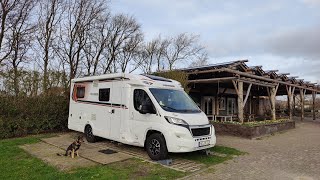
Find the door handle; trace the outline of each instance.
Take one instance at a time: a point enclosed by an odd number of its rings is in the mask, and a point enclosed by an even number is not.
[[[115,110],[113,108],[111,111],[111,114],[114,114],[115,112]]]

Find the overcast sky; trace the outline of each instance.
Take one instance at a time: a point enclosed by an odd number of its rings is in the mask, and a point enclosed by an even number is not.
[[[304,79],[314,81],[320,80],[320,0],[264,0],[266,1],[248,0],[166,0],[115,0],[110,2],[112,11],[116,13],[126,13],[134,16],[141,25],[147,40],[159,35],[168,36],[184,32],[200,35],[201,43],[205,45],[209,53],[210,59],[210,63],[214,63],[244,59],[249,59],[249,65],[262,65],[265,70],[277,69],[281,72],[288,72],[295,76],[299,76]]]

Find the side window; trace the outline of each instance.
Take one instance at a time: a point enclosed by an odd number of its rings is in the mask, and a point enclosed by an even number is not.
[[[134,99],[133,97],[134,104],[134,108],[138,111],[142,110],[141,109],[142,104],[145,104],[150,105],[151,109],[152,107],[152,112],[155,113],[155,109],[151,100],[147,93],[144,90],[140,89],[135,89],[134,92]]]
[[[85,94],[85,87],[80,87],[82,86],[78,87],[77,86],[76,93],[76,97],[79,98],[84,98]]]
[[[106,88],[102,89],[99,89],[99,101],[109,101],[110,99],[110,88]]]

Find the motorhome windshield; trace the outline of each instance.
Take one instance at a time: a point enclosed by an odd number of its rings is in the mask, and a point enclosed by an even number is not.
[[[166,89],[154,88],[150,88],[150,90],[153,95],[159,104],[164,110],[172,112],[182,112],[189,113],[187,112],[196,113],[201,112],[197,106],[193,101],[184,91],[180,90]]]

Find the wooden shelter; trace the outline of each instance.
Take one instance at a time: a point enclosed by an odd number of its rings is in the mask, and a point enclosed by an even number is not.
[[[273,120],[277,119],[276,108],[276,96],[288,95],[288,115],[290,119],[292,118],[293,104],[293,96],[298,95],[300,96],[302,108],[304,103],[305,95],[312,95],[313,103],[313,117],[315,120],[315,113],[314,104],[317,93],[320,92],[320,86],[309,82],[294,76],[289,77],[289,73],[278,73],[278,70],[263,70],[261,66],[256,66],[250,67],[246,64],[249,60],[238,60],[240,61],[235,61],[211,65],[180,69],[188,74],[188,82],[191,88],[190,95],[198,104],[210,119],[222,118],[227,119],[237,118],[240,122],[257,118],[259,114],[261,115],[262,104],[264,104],[265,110],[264,114],[269,114],[269,118]],[[304,107],[301,110],[301,120],[304,120]]]

